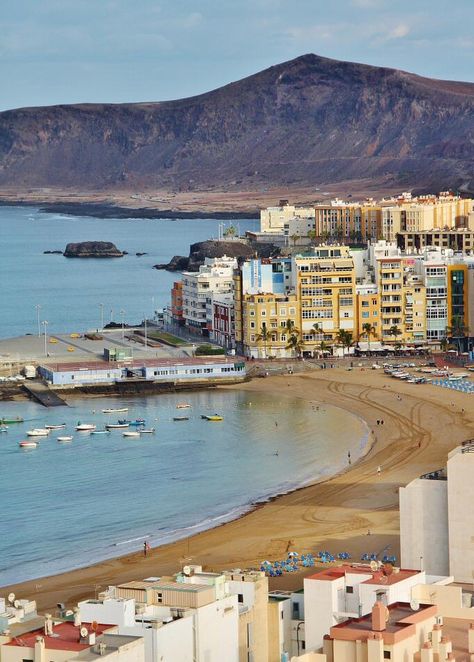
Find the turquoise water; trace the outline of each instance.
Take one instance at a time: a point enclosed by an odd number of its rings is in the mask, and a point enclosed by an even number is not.
[[[218,236],[218,220],[100,219],[42,213],[31,207],[0,207],[0,339],[36,332],[37,328],[35,305],[41,305],[41,319],[49,321],[48,330],[52,334],[98,328],[102,322],[99,304],[104,303],[104,320],[121,321],[120,310],[125,310],[125,322],[136,323],[146,315],[151,317],[153,310],[169,304],[172,283],[179,275],[152,269],[154,264],[168,261],[175,254],[188,255],[189,244]],[[111,241],[131,254],[120,259],[67,259],[60,255],[43,255],[44,250],[63,250],[68,242],[78,242],[88,240]],[[257,228],[258,220],[238,221],[241,232]],[[135,252],[148,252],[144,257],[136,257]]]
[[[301,400],[235,391],[209,391],[205,392],[127,399],[75,399],[70,407],[46,409],[34,403],[0,402],[0,417],[21,416],[28,420],[23,424],[10,426],[8,432],[0,435],[0,483],[2,510],[0,521],[0,585],[55,573],[140,549],[145,539],[157,545],[218,524],[245,512],[251,504],[342,469],[347,465],[347,451],[351,451],[353,462],[361,454],[367,441],[367,430],[363,422],[343,411],[323,406],[319,409]],[[129,418],[145,417],[148,426],[156,427],[155,435],[125,439],[118,430],[105,437],[74,432],[76,421],[92,422],[101,427],[125,414],[106,415],[101,413],[102,408],[130,406]],[[34,450],[21,450],[17,445],[29,428],[63,422],[68,423],[68,429],[54,432]],[[201,419],[201,413],[216,413],[224,415],[224,422],[212,423]],[[75,437],[71,444],[58,444],[56,436],[70,432]],[[176,410],[176,403],[185,400],[193,405],[191,410]],[[174,422],[172,416],[189,413],[190,421]]]

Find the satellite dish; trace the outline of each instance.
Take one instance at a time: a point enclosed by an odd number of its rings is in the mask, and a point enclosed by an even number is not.
[[[8,602],[13,605],[16,597],[14,593],[12,591],[8,596]]]
[[[393,568],[393,573],[395,574],[399,574],[400,570],[400,568],[395,566]]]
[[[191,567],[188,565],[187,565],[183,567],[183,574],[187,576],[190,576],[191,574]]]
[[[420,604],[418,600],[414,598],[412,598],[410,602],[410,608],[414,611],[415,611],[419,610],[420,606]]]
[[[19,600],[14,600],[14,604],[13,602],[15,608],[18,609],[20,608],[21,604]]]
[[[85,627],[81,627],[80,632],[80,634],[82,638],[86,638],[88,635],[88,629]]]
[[[370,563],[370,569],[374,572],[378,570],[378,563],[374,560],[373,559]]]

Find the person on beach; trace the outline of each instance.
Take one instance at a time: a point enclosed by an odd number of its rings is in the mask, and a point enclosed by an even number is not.
[[[351,454],[350,449],[347,453],[348,459],[348,463],[351,464]]]
[[[144,547],[143,551],[144,553],[144,557],[147,557],[147,554],[150,549],[150,546],[148,542],[146,541],[143,543]]]
[[[381,466],[378,466],[377,469],[377,475],[380,475],[381,473]]]

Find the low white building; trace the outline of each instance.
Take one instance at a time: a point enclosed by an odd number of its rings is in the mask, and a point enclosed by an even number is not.
[[[261,210],[260,215],[260,232],[265,233],[271,233],[284,234],[288,229],[291,222],[295,219],[309,219],[311,224],[312,229],[314,229],[314,225],[315,211],[314,207],[296,207],[290,204],[285,200],[281,200],[279,206],[271,207]]]

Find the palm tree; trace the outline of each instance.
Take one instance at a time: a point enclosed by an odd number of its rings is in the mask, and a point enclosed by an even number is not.
[[[370,339],[372,335],[375,336],[376,334],[376,330],[374,326],[369,322],[365,323],[364,323],[362,327],[363,333],[367,338],[368,344],[368,350],[370,354]]]
[[[311,243],[315,241],[316,237],[316,232],[314,229],[308,231],[307,236],[310,240]]]
[[[296,327],[294,320],[290,319],[287,319],[285,325],[285,329],[288,335],[295,334],[299,335],[300,331]]]
[[[319,335],[321,335],[323,331],[322,327],[317,323],[314,323],[311,328],[310,332],[313,337]]]
[[[446,352],[449,345],[449,341],[448,341],[447,337],[443,337],[440,341],[440,349],[444,352]]]
[[[303,344],[297,333],[292,333],[289,338],[286,347],[287,349],[291,349],[299,357],[303,348]]]
[[[324,353],[329,352],[330,350],[330,345],[324,341],[321,341],[319,347],[322,354],[324,357]]]
[[[270,331],[267,327],[265,323],[262,323],[262,325],[260,331],[257,335],[256,338],[258,342],[263,342],[264,349],[265,359],[267,358],[267,343],[271,336],[271,332]]]
[[[397,341],[398,336],[402,335],[402,331],[400,329],[397,325],[392,325],[389,330],[387,334],[393,337],[394,337],[395,341]]]
[[[461,339],[464,338],[469,331],[469,328],[465,325],[463,316],[459,315],[453,317],[451,321],[451,325],[447,329],[447,335],[453,339],[457,341],[458,349],[458,353],[461,354]]]
[[[339,329],[336,338],[337,342],[343,346],[343,357],[344,355],[344,348],[348,349],[352,346],[353,342],[353,337],[352,332],[344,329]]]

